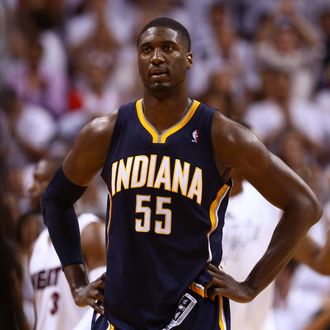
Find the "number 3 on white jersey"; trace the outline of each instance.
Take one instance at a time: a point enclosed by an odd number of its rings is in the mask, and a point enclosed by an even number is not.
[[[164,207],[164,204],[171,204],[171,197],[164,197],[156,196],[156,209],[155,214],[164,216],[164,220],[155,220],[154,232],[158,234],[167,235],[171,234],[172,218],[172,211],[168,208]],[[138,232],[149,232],[151,224],[151,207],[143,205],[146,201],[150,203],[151,197],[150,195],[136,195],[136,213],[143,213],[143,219],[139,218],[135,218],[135,230]]]

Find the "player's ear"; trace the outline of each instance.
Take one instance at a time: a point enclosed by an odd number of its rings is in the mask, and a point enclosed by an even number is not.
[[[188,52],[187,55],[187,67],[189,70],[192,66],[193,61],[193,57],[192,52]]]

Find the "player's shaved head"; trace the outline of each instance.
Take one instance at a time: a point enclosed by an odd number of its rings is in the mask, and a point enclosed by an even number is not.
[[[178,32],[188,51],[190,51],[191,47],[191,39],[188,31],[182,24],[175,20],[170,18],[164,17],[160,17],[151,21],[144,26],[138,36],[137,40],[137,44],[139,44],[141,36],[144,32],[150,28],[155,27],[162,27],[169,28],[177,32]]]

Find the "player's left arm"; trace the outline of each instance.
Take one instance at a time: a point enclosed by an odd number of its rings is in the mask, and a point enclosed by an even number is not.
[[[298,261],[305,264],[317,272],[324,275],[330,275],[330,231],[328,231],[326,243],[322,247],[309,235],[306,236],[302,242],[298,247],[293,257]]]
[[[214,269],[210,264],[208,271],[213,278],[207,286],[211,299],[218,295],[222,295],[239,302],[249,302],[270,283],[293,256],[296,248],[312,225],[318,220],[321,214],[321,208],[316,197],[308,186],[293,171],[274,155],[270,153],[258,138],[249,130],[217,113],[214,117],[212,128],[212,138],[215,157],[220,172],[227,168],[234,169],[250,182],[267,200],[277,207],[283,210],[283,215],[273,234],[271,241],[266,252],[253,269],[245,281],[237,282],[231,277],[224,273]]]

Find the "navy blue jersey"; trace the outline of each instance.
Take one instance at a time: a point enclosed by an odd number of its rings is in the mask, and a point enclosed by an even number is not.
[[[221,180],[214,161],[211,137],[211,125],[214,109],[193,100],[183,119],[160,135],[144,116],[142,99],[123,106],[119,110],[107,159],[101,174],[109,189],[109,202],[107,222],[107,266],[105,293],[105,316],[117,328],[125,330],[154,330],[163,329],[171,320],[183,295],[199,275],[209,261],[218,266],[221,260],[222,252],[221,246],[222,232],[229,191],[229,186]]]

